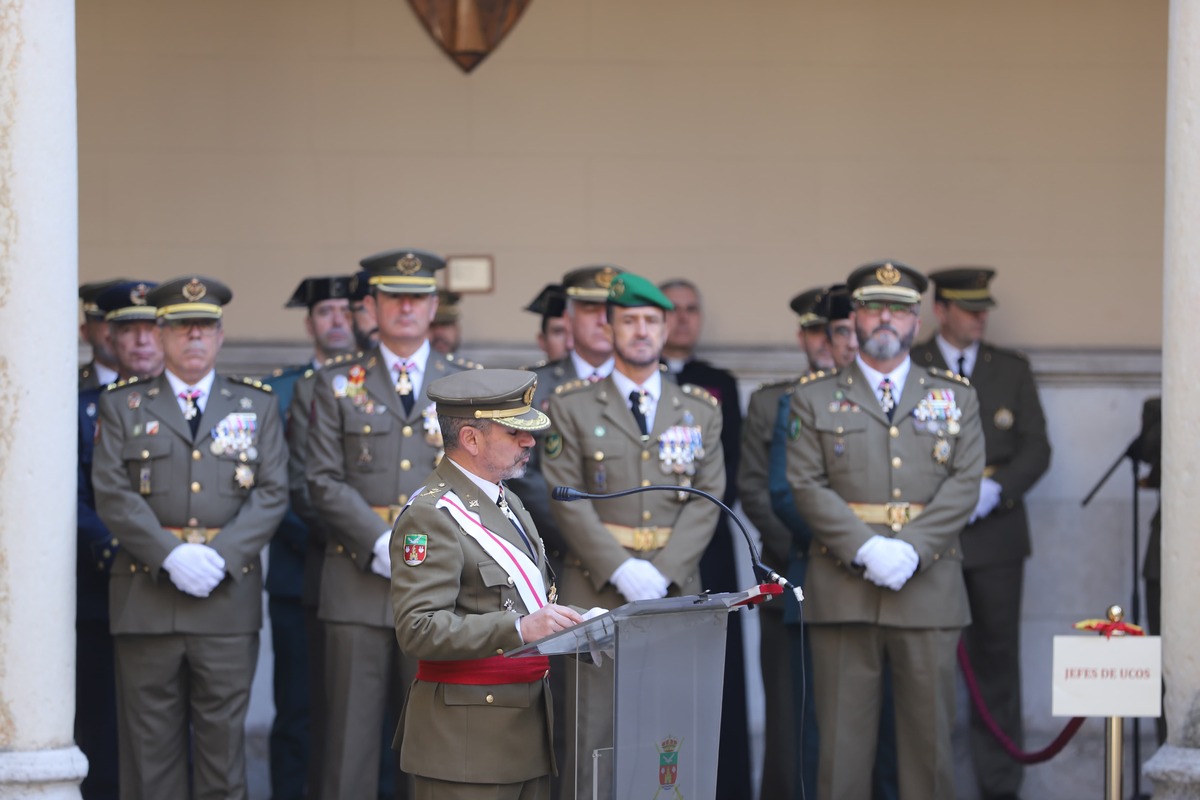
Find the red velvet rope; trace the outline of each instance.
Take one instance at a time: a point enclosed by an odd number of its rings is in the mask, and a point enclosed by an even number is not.
[[[1032,753],[1021,750],[993,719],[983,700],[966,653],[965,644],[960,640],[957,650],[958,660],[974,707],[990,733],[1006,752],[1016,761],[1023,764],[1035,764],[1047,761],[1057,755],[1073,737],[1086,719],[1082,717],[1072,718],[1050,745],[1041,750]]]

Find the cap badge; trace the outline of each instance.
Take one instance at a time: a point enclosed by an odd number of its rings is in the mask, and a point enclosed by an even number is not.
[[[876,270],[875,275],[880,284],[887,286],[891,286],[897,284],[901,278],[900,272],[889,262]]]
[[[625,291],[625,283],[622,281],[616,281],[610,288],[610,290],[615,297],[618,298],[622,297]]]
[[[410,252],[397,261],[396,266],[399,271],[404,275],[413,275],[422,267],[422,261]]]
[[[617,276],[617,271],[609,267],[604,267],[601,271],[596,274],[595,279],[596,284],[601,288],[606,289],[610,288],[613,281]]]
[[[145,283],[140,283],[130,291],[130,300],[133,305],[142,306],[146,305],[146,296],[148,292],[148,288]]]
[[[523,404],[531,407],[536,388],[536,381],[528,387],[523,396]]]
[[[196,278],[194,278],[182,288],[182,296],[189,302],[196,302],[202,299],[208,293],[205,285]]]

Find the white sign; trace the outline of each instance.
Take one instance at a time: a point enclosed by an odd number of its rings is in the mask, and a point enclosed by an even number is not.
[[[1161,717],[1161,638],[1148,636],[1099,636],[1065,635],[1053,637],[1053,660],[1052,715],[1069,717]]]

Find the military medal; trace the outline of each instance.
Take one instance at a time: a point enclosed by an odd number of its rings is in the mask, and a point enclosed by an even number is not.
[[[946,429],[949,434],[953,435],[957,435],[960,431],[960,425],[956,420],[952,420],[947,423]]]
[[[240,488],[248,490],[254,487],[255,481],[254,471],[247,464],[238,464],[235,469],[234,476],[235,481]]]
[[[358,463],[364,466],[369,464],[372,462],[373,458],[370,452],[366,441],[364,441],[361,446],[361,450],[358,456]]]
[[[141,401],[141,395],[136,391],[130,393],[127,399],[127,404],[129,409],[132,410],[139,408]]]
[[[638,403],[638,407],[639,411],[644,418],[647,415],[650,408],[650,396],[644,390],[639,392]]]
[[[331,382],[331,387],[336,398],[346,397],[348,389],[349,381],[345,375],[335,375]]]
[[[604,437],[606,433],[605,427],[601,425],[597,425],[594,430],[594,435],[597,437]]]
[[[504,600],[502,606],[502,610],[506,612],[513,612],[515,604],[512,598],[508,598]]]
[[[183,413],[184,419],[190,421],[195,419],[199,412],[198,406],[195,403],[195,399],[191,393],[184,393],[184,398],[186,402],[185,408]]]
[[[1012,411],[1006,408],[1002,407],[996,411],[993,419],[995,427],[1000,430],[1008,430],[1012,428],[1014,421],[1014,415]]]
[[[89,402],[86,407],[85,414],[90,418],[95,418],[97,410],[95,402]]]
[[[940,465],[944,465],[948,462],[952,449],[949,440],[942,438],[938,438],[934,444],[932,456],[935,462]]]
[[[145,430],[146,435],[154,436],[158,434],[160,428],[158,420],[151,420],[146,423]]]
[[[215,437],[210,444],[210,451],[215,455],[220,455],[224,453],[224,444]]]
[[[398,395],[405,396],[410,395],[413,390],[413,385],[410,379],[407,369],[401,365],[399,377],[395,385],[395,390]]]
[[[151,469],[149,465],[144,465],[140,468],[139,477],[139,493],[142,495],[151,495]]]
[[[688,501],[690,498],[690,493],[680,491],[676,493],[676,501],[682,503]],[[692,484],[690,478],[686,477],[681,477],[678,484],[680,486],[690,488]]]
[[[844,438],[838,436],[834,443],[834,448],[833,448],[835,456],[840,457],[845,453],[845,443]]]
[[[437,448],[443,447],[443,438],[437,418],[436,404],[431,403],[422,411],[423,422],[423,426],[425,433],[425,440],[428,445]]]
[[[253,404],[251,399],[247,397],[242,397],[239,401],[239,407],[244,410],[248,410],[251,409]]]

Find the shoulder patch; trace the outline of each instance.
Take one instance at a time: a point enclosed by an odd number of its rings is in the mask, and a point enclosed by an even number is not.
[[[970,386],[970,382],[968,378],[960,375],[949,369],[943,369],[936,367],[930,367],[928,371],[930,375],[962,384],[966,386]]]
[[[707,390],[702,387],[692,384],[683,384],[680,388],[684,393],[701,400],[708,402],[711,406],[716,407],[719,405],[719,400]]]
[[[556,395],[564,395],[595,385],[586,380],[578,379],[562,383],[553,390]]]

